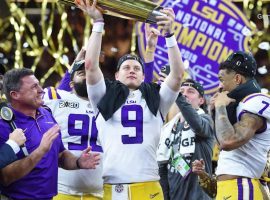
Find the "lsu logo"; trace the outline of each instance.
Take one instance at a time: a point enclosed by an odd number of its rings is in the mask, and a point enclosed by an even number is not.
[[[216,92],[219,82],[217,74],[218,72],[219,64],[225,60],[231,53],[238,50],[249,51],[248,44],[252,31],[251,25],[244,15],[231,1],[225,0],[209,0],[205,1],[201,0],[159,0],[158,3],[163,7],[172,7],[176,16],[174,24],[174,32],[183,60],[188,68],[188,72],[191,78],[201,83],[204,87],[206,94],[210,94]],[[157,48],[155,54],[155,61],[154,63],[155,77],[159,71],[161,67],[168,63],[167,49],[164,37],[159,37]],[[145,38],[144,23],[137,23],[136,27],[138,38],[139,49],[141,56],[145,55]]]

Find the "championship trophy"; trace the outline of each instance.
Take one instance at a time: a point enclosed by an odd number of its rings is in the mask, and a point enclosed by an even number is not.
[[[165,15],[164,13],[160,12],[161,7],[158,5],[154,3],[147,0],[98,0],[97,5],[103,9],[105,14],[123,18],[128,19],[144,22],[154,24],[156,24],[156,20],[155,17],[158,16]],[[58,3],[59,2],[76,7],[75,0],[58,0]],[[94,1],[90,0],[89,0],[90,4]]]

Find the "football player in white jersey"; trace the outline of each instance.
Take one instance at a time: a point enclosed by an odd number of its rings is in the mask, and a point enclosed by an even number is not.
[[[59,90],[51,87],[45,89],[44,102],[51,110],[61,129],[62,139],[65,148],[69,150],[76,155],[80,155],[85,148],[91,146],[93,152],[102,152],[102,148],[97,143],[97,131],[95,121],[94,112],[88,100],[87,93],[84,60],[73,63],[73,67],[70,73],[71,79],[70,86],[72,90],[70,93],[64,90]],[[79,170],[69,171],[59,168],[58,179],[58,194],[53,200],[95,200],[102,199],[103,193],[102,166],[102,162],[93,170]]]
[[[260,88],[254,78],[256,71],[256,61],[250,54],[242,51],[237,51],[229,56],[227,60],[220,65],[219,75],[221,92],[216,94],[213,99],[215,108],[215,120],[216,134],[221,150],[216,173],[217,177],[217,200],[226,199],[263,199],[263,196],[259,179],[262,175],[267,162],[267,153],[270,148],[270,96],[260,93]]]
[[[163,199],[162,190],[159,183],[158,167],[156,159],[156,152],[163,120],[172,104],[177,98],[180,87],[180,81],[184,71],[181,55],[175,38],[172,30],[175,14],[171,8],[165,8],[161,11],[165,15],[157,17],[157,24],[163,27],[163,31],[166,35],[166,42],[168,49],[169,61],[171,68],[171,72],[165,81],[161,86],[153,83],[144,83],[144,65],[142,59],[137,56],[128,54],[123,56],[118,62],[117,71],[115,75],[116,81],[105,81],[102,73],[98,65],[98,57],[101,47],[102,34],[104,26],[103,17],[99,9],[96,8],[96,0],[90,6],[88,1],[82,0],[77,1],[77,6],[88,13],[90,17],[94,20],[93,30],[88,42],[86,53],[85,61],[88,95],[92,105],[97,113],[97,118],[96,122],[98,130],[98,136],[104,152],[103,159],[104,200],[129,200],[154,199],[159,200]]]

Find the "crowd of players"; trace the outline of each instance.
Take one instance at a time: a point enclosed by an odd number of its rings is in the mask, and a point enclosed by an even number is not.
[[[269,163],[268,155],[270,148],[270,98],[260,92],[260,88],[254,77],[256,73],[256,62],[250,54],[242,51],[234,52],[219,66],[220,91],[212,97],[209,105],[211,113],[207,113],[203,86],[192,79],[184,79],[184,67],[179,49],[173,31],[174,13],[171,8],[163,8],[164,16],[157,17],[157,25],[162,27],[167,46],[170,71],[160,74],[160,84],[152,83],[154,54],[160,33],[157,29],[146,26],[146,36],[147,46],[144,60],[137,56],[128,54],[119,59],[115,80],[105,80],[99,65],[99,61],[104,23],[102,12],[96,5],[96,0],[91,6],[89,1],[79,0],[75,3],[95,21],[86,49],[81,50],[72,66],[72,70],[66,74],[58,88],[42,88],[31,70],[25,68],[9,70],[4,74],[3,87],[8,104],[1,104],[0,165],[0,181],[1,199],[25,200],[29,199],[50,200],[74,200],[78,199],[89,200],[103,199],[107,200],[186,199],[270,199],[269,190],[267,186]],[[215,140],[221,149],[214,177],[212,173],[212,151]],[[15,127],[6,119],[2,110],[13,113]]]

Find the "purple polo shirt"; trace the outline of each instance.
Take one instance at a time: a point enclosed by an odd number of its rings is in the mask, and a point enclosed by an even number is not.
[[[0,186],[2,194],[13,199],[24,200],[37,199],[41,200],[50,199],[57,194],[58,160],[59,153],[65,150],[61,138],[60,133],[58,138],[56,138],[49,152],[47,152],[30,173],[17,181],[6,187]],[[43,135],[47,130],[53,126],[56,122],[51,113],[47,110],[43,108],[38,108],[36,119],[25,115],[13,109],[15,117],[14,121],[18,128],[25,130],[25,134],[27,139],[25,145],[29,153],[33,152],[39,145]],[[0,119],[1,134],[0,135],[0,145],[4,144],[7,140],[11,129],[8,123]],[[22,159],[24,156],[22,149],[17,155],[18,159]]]

